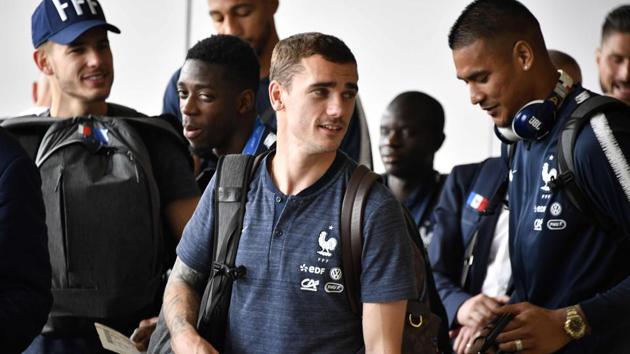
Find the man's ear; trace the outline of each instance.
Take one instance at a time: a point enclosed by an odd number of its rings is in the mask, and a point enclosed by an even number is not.
[[[251,89],[247,89],[242,91],[239,97],[238,108],[238,112],[241,114],[245,114],[255,109],[255,93]]]
[[[513,51],[513,56],[516,61],[523,71],[527,71],[531,69],[535,59],[534,54],[533,48],[528,42],[523,40],[519,40],[514,44]]]
[[[599,67],[601,59],[601,47],[600,47],[596,49],[595,55],[596,63]]]
[[[33,59],[36,65],[41,72],[47,75],[52,75],[54,72],[51,65],[48,51],[44,47],[43,45],[33,51]]]
[[[277,11],[279,5],[279,1],[277,0],[269,0],[270,1],[270,5],[273,15],[274,13],[274,16]]]
[[[434,152],[435,154],[441,147],[445,139],[445,135],[442,131],[440,134],[440,136],[435,139]]]
[[[283,87],[278,81],[274,80],[269,83],[269,98],[272,106],[275,111],[280,111],[284,109],[284,105],[282,101],[282,93]]]

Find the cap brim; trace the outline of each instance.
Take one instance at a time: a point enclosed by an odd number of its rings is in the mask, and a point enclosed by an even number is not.
[[[49,37],[48,40],[64,45],[70,44],[83,34],[88,31],[94,28],[103,27],[107,30],[119,34],[120,30],[116,27],[104,21],[99,19],[94,20],[82,21],[75,24],[69,26]]]

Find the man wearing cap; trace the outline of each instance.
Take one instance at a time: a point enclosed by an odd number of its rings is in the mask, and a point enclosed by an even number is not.
[[[96,0],[75,1],[65,0],[43,0],[32,14],[32,39],[35,50],[33,56],[36,65],[48,78],[51,86],[52,98],[50,109],[42,115],[62,118],[79,116],[96,115],[126,117],[143,115],[130,108],[105,102],[110,93],[114,76],[113,61],[108,39],[108,31],[120,33],[119,29],[106,21],[101,4]],[[152,132],[137,130],[150,155],[152,170],[159,193],[161,212],[163,224],[171,226],[162,233],[179,238],[196,205],[199,192],[185,154],[168,139],[161,139]],[[87,318],[79,312],[71,314],[59,313],[54,302],[49,321],[25,353],[93,353],[103,351],[92,323],[97,320],[113,327],[128,336],[142,319],[157,315],[159,304],[154,304],[134,314],[125,315],[120,318]],[[86,268],[86,272],[104,271]]]

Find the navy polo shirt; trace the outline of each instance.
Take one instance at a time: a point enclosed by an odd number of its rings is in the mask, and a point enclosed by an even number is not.
[[[355,166],[345,154],[339,152],[334,162],[328,170],[315,184],[294,196],[286,196],[276,188],[268,171],[266,158],[254,175],[249,190],[242,236],[235,264],[247,267],[247,276],[235,282],[231,301],[225,350],[236,353],[312,353],[355,353],[363,347],[361,319],[351,311],[343,284],[343,278],[339,229],[341,203],[348,179]],[[400,205],[384,186],[376,184],[370,193],[365,210],[363,227],[364,249],[362,258],[361,297],[363,302],[374,303],[397,301],[417,297],[409,240]],[[185,231],[177,250],[179,258],[189,267],[206,274],[210,268],[212,242],[214,177]]]

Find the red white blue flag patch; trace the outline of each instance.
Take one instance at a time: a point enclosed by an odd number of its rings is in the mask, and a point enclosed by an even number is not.
[[[471,192],[467,200],[467,205],[479,212],[485,212],[487,209],[489,204],[489,200],[485,197],[481,195],[474,192]]]

